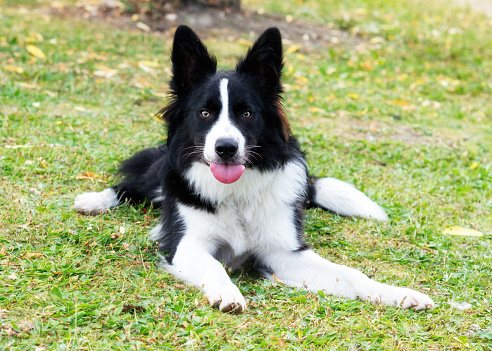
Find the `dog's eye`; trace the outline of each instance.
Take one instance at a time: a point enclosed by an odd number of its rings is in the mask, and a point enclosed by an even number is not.
[[[210,114],[207,110],[202,110],[200,113],[202,117],[207,118],[211,115]]]
[[[242,115],[242,117],[246,118],[250,118],[251,116],[251,112],[249,111],[244,111]]]

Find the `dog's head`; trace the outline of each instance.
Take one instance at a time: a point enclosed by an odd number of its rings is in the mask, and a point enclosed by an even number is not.
[[[216,179],[224,183],[232,183],[239,179],[246,168],[271,169],[282,164],[282,158],[291,139],[291,130],[282,110],[281,97],[282,90],[281,75],[283,64],[281,33],[275,27],[265,31],[248,51],[245,57],[239,60],[234,70],[218,71],[215,57],[211,55],[193,30],[183,24],[175,32],[172,54],[172,69],[173,75],[170,84],[173,101],[161,111],[168,128],[168,145],[173,167],[178,171],[184,170],[194,162],[201,162],[207,164]]]

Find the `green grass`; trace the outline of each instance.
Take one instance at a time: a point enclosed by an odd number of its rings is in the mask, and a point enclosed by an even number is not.
[[[431,311],[414,312],[305,292],[268,282],[247,270],[233,275],[250,306],[242,316],[223,314],[210,307],[199,290],[181,284],[159,268],[154,246],[147,241],[147,233],[157,222],[158,210],[124,206],[98,217],[79,216],[71,208],[76,193],[102,189],[117,180],[113,175],[119,162],[143,147],[160,143],[164,137],[163,127],[150,116],[165,104],[164,94],[169,76],[170,33],[155,35],[113,28],[106,24],[49,16],[31,1],[28,7],[0,4],[0,350],[129,349],[259,349],[287,347],[291,349],[463,349],[492,350],[491,272],[492,204],[492,66],[491,19],[434,3],[379,1],[262,1],[264,9],[345,29],[362,39],[360,47],[334,45],[329,48],[306,46],[286,55],[285,84],[285,106],[314,174],[334,176],[353,183],[385,207],[392,217],[388,224],[335,216],[314,209],[305,215],[307,240],[323,257],[358,268],[379,281],[416,288],[431,295],[438,306]],[[247,48],[240,43],[218,39],[208,41],[223,65],[233,65],[235,56]],[[481,237],[459,237],[442,234],[450,226],[474,227],[485,235]],[[36,58],[26,50],[32,44],[45,54],[46,59]],[[466,302],[472,306],[462,312],[451,305]],[[246,0],[245,5],[258,8],[258,0]]]

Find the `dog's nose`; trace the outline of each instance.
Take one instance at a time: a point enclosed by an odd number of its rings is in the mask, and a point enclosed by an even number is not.
[[[216,142],[215,147],[215,151],[218,156],[225,160],[231,159],[231,158],[235,156],[238,150],[238,142],[233,139],[218,139]]]

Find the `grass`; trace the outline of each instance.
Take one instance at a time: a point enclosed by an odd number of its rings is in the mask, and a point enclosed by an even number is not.
[[[166,82],[170,75],[168,55],[172,37],[169,33],[156,35],[114,28],[106,24],[53,16],[42,10],[43,3],[0,2],[0,272],[0,350],[129,349],[261,349],[286,347],[292,349],[461,349],[492,350],[491,272],[492,204],[492,102],[491,19],[439,3],[378,1],[303,1],[261,2],[263,9],[347,30],[360,38],[360,46],[333,45],[328,48],[289,44],[285,72],[285,106],[314,174],[334,176],[355,184],[387,209],[392,218],[389,224],[339,217],[316,210],[307,212],[305,230],[309,243],[324,256],[336,262],[356,267],[379,281],[410,287],[430,293],[438,305],[432,311],[414,312],[305,292],[258,279],[256,273],[246,270],[232,275],[250,304],[247,312],[239,316],[218,313],[197,289],[183,285],[159,268],[154,246],[147,241],[147,233],[157,222],[158,210],[124,206],[98,217],[79,216],[71,208],[76,193],[101,189],[114,182],[118,163],[139,149],[162,142],[165,131],[151,116],[164,104]],[[221,63],[232,66],[236,55],[246,49],[242,41],[233,41],[209,40]],[[442,234],[450,226],[473,228],[485,234],[481,237],[464,237]],[[245,0],[246,7],[259,8],[258,0]],[[463,311],[453,306],[464,303],[471,305]]]

